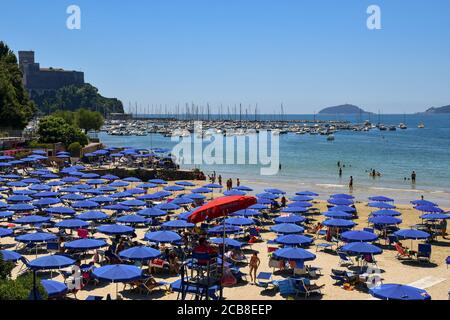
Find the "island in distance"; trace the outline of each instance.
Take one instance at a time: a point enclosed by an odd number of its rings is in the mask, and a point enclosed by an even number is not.
[[[343,104],[345,105],[341,105],[329,107],[325,108],[320,111],[319,110],[319,114],[373,114],[370,112],[368,112],[357,106],[349,104]]]
[[[450,114],[450,105],[446,105],[448,106],[437,107],[433,107],[426,110],[425,113],[443,114]]]

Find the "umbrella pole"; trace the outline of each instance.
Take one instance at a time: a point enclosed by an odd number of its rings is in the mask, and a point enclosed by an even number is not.
[[[33,270],[33,299],[36,300],[37,300],[36,287],[36,270]]]
[[[220,287],[220,297],[221,301],[223,298],[223,294],[222,277],[223,279],[225,264],[224,266],[225,252],[225,238],[226,234],[225,223],[225,218],[224,218],[222,223],[223,223],[222,245],[222,249],[221,268]],[[209,288],[208,289],[209,291]]]

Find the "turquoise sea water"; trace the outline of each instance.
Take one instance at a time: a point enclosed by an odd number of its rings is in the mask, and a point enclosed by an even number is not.
[[[400,203],[406,203],[423,195],[428,199],[438,201],[441,205],[450,207],[450,115],[383,115],[380,120],[386,125],[397,125],[404,121],[408,126],[408,130],[382,131],[375,129],[365,132],[340,131],[335,133],[335,141],[327,141],[326,136],[305,134],[301,135],[292,134],[280,135],[280,161],[283,168],[274,176],[261,176],[259,165],[203,165],[199,167],[207,173],[215,171],[225,177],[239,177],[243,184],[252,184],[258,191],[267,187],[274,186],[293,192],[308,189],[318,191],[325,198],[330,194],[336,192],[347,192],[349,176],[354,176],[354,193],[361,202],[371,195],[383,195],[392,196]],[[107,146],[126,146],[142,148],[161,147],[171,148],[176,144],[168,138],[157,134],[139,137],[119,136],[111,136],[101,133],[99,137]],[[360,116],[347,116],[316,116],[316,119],[329,120],[347,120],[353,122],[360,122]],[[313,119],[314,115],[284,115],[289,119]],[[417,174],[417,181],[415,185],[403,178],[410,176],[413,169]],[[370,177],[367,172],[372,167],[383,175],[374,179]],[[337,160],[346,165],[341,179],[338,175]],[[374,123],[378,122],[379,117],[373,114],[370,120]],[[425,129],[418,129],[417,126],[422,121],[425,125]]]

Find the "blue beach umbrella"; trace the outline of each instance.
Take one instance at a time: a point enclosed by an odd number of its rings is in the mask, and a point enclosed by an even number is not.
[[[124,205],[130,207],[139,207],[144,206],[146,205],[145,201],[134,199],[130,200],[126,200],[119,203],[119,204]]]
[[[410,239],[414,240],[423,239],[428,239],[431,235],[428,233],[420,230],[410,229],[402,229],[404,230],[399,230],[395,232],[394,231],[394,235],[401,239]]]
[[[397,207],[394,205],[390,204],[386,202],[372,202],[368,203],[368,206],[371,207],[382,209],[394,209]]]
[[[99,203],[111,203],[115,201],[112,197],[104,196],[95,196],[97,197],[90,198],[89,201],[93,201]]]
[[[341,198],[337,197],[339,198],[331,198],[326,201],[329,203],[335,205],[345,205],[347,206],[353,204],[353,200],[345,198]]]
[[[224,223],[227,225],[240,226],[245,226],[254,225],[255,223],[255,221],[249,218],[241,217],[232,217],[224,219]]]
[[[68,288],[66,284],[61,282],[55,281],[56,280],[41,279],[41,284],[46,292],[49,298],[53,298],[64,295],[68,292]]]
[[[257,198],[257,204],[271,205],[273,200],[262,198]]]
[[[100,205],[96,202],[87,200],[83,200],[81,201],[77,201],[71,204],[72,207],[76,209],[91,209],[98,208]]]
[[[256,194],[256,197],[264,199],[273,200],[278,198],[279,196],[275,194],[267,192],[263,193]]]
[[[189,216],[193,213],[194,210],[190,211],[184,212],[178,215],[177,218],[177,219],[184,220],[188,220]]]
[[[196,200],[202,200],[206,199],[206,196],[200,194],[196,194],[195,193],[191,194],[184,195],[184,197],[185,197]]]
[[[293,215],[287,215],[289,216],[284,216],[275,218],[274,221],[274,222],[278,224],[283,223],[295,223],[293,224],[300,223],[306,221],[306,218],[301,216]]]
[[[320,195],[316,193],[311,191],[305,190],[307,191],[301,191],[294,193],[297,195],[301,196],[305,196],[316,197]]]
[[[370,244],[366,242],[351,242],[341,247],[340,250],[346,252],[354,254],[370,254],[374,255],[382,253],[382,249],[374,245]]]
[[[230,216],[237,216],[250,217],[263,215],[261,213],[255,210],[251,209],[242,209],[244,210],[239,210],[230,214]]]
[[[31,197],[36,198],[43,198],[58,197],[59,195],[59,193],[58,192],[46,191],[41,191],[43,192],[39,192],[31,194]]]
[[[122,181],[131,182],[142,182],[142,180],[136,177],[127,177],[121,180],[124,180]]]
[[[171,186],[167,186],[163,188],[164,190],[172,192],[176,192],[185,190],[185,188],[181,186],[173,185]]]
[[[246,192],[238,190],[232,189],[234,190],[228,190],[223,193],[226,196],[234,196],[239,195],[241,196],[246,195]]]
[[[334,198],[349,199],[354,199],[354,196],[347,194],[334,194],[329,197]]]
[[[51,255],[47,256],[43,256],[35,259],[26,264],[30,269],[37,270],[45,270],[58,269],[65,268],[74,264],[75,264],[75,260],[72,259],[65,256],[59,255]]]
[[[23,225],[30,224],[39,224],[43,223],[48,222],[50,221],[50,217],[34,215],[28,215],[30,216],[25,216],[14,220],[13,222],[16,224],[25,224]]]
[[[375,216],[377,217],[372,217],[368,219],[370,223],[372,223],[378,225],[396,225],[401,223],[402,221],[401,219],[390,216]]]
[[[65,219],[67,220],[63,220],[55,224],[55,227],[62,229],[78,229],[87,227],[90,225],[87,222],[79,219]]]
[[[86,251],[96,249],[107,246],[108,245],[103,239],[85,238],[83,239],[79,239],[68,242],[64,244],[64,248],[77,251]]]
[[[25,203],[18,203],[20,204],[16,204],[9,206],[8,210],[10,210],[16,212],[22,212],[31,211],[37,208],[33,205]]]
[[[185,205],[190,204],[194,202],[194,200],[186,197],[179,197],[175,199],[170,203],[172,203],[178,205]]]
[[[86,221],[103,220],[108,218],[109,217],[106,213],[99,211],[87,211],[76,215],[76,218],[82,220]]]
[[[132,211],[132,209],[130,207],[119,204],[109,204],[111,205],[106,205],[102,207],[102,209],[114,211],[121,212],[125,212]]]
[[[61,203],[61,200],[57,198],[42,198],[40,199],[35,201],[34,200],[32,204],[38,207],[43,207],[52,205],[56,204]]]
[[[228,234],[232,234],[241,232],[241,228],[237,226],[227,225],[217,225],[219,226],[212,227],[207,230],[207,233],[210,234],[224,234],[222,233]]]
[[[9,202],[18,203],[28,202],[33,200],[32,198],[26,195],[12,195],[6,199],[8,203]]]
[[[151,179],[149,180],[148,181],[148,182],[160,185],[164,184],[168,184],[166,183],[168,182],[162,179]]]
[[[282,195],[286,194],[286,192],[282,190],[274,188],[267,188],[269,189],[264,189],[265,192],[274,194],[278,195]]]
[[[122,191],[124,192],[119,192],[111,194],[110,197],[116,199],[120,199],[127,198],[132,196],[132,194],[127,191]]]
[[[415,209],[423,212],[432,213],[443,213],[444,211],[438,207],[432,206],[416,206]]]
[[[279,249],[273,252],[273,256],[278,258],[281,259],[293,261],[308,261],[316,259],[316,255],[304,249],[296,247],[287,247],[289,248],[285,248]]]
[[[126,282],[141,279],[143,275],[143,271],[137,267],[132,265],[118,264],[114,264],[112,265],[108,265],[97,268],[94,269],[92,273],[95,278],[106,281],[113,282],[111,283]]]
[[[1,256],[2,254],[3,261],[6,261],[15,262],[21,259],[22,259],[22,255],[14,251],[8,250],[0,250]]]
[[[380,284],[382,285],[369,289],[370,294],[375,297],[380,299],[387,300],[431,300],[431,297],[425,290],[406,285],[396,284]]]
[[[271,227],[271,231],[282,234],[289,234],[298,233],[302,233],[304,232],[304,228],[295,224],[289,223],[280,223],[282,224],[278,224]]]
[[[95,173],[84,173],[81,177],[84,179],[95,179],[100,177],[100,175]]]
[[[378,237],[375,233],[359,230],[354,230],[350,231],[346,231],[341,234],[341,239],[346,242],[370,242],[374,241],[378,239]]]
[[[437,206],[437,204],[433,202],[426,200],[415,200],[410,202],[414,205],[421,206]]]
[[[7,237],[13,235],[13,230],[4,228],[0,228],[0,238]]]
[[[211,193],[212,191],[213,190],[205,187],[199,187],[201,188],[192,189],[191,192],[194,193]]]
[[[211,184],[207,184],[203,186],[203,187],[211,189],[222,189],[223,187],[223,186],[219,184],[209,183]]]
[[[148,222],[148,221],[145,217],[138,215],[132,214],[134,215],[125,215],[120,217],[116,219],[116,222],[118,222],[126,224],[132,224],[130,225],[137,224],[144,224]]]
[[[14,214],[13,212],[7,211],[1,211],[0,214],[0,219],[2,219],[11,218]]]
[[[290,198],[290,200],[295,201],[310,201],[314,200],[314,198],[307,196],[297,195],[295,196]]]
[[[323,213],[323,215],[328,218],[341,219],[350,219],[354,216],[352,214],[344,212],[338,211],[330,211]]]
[[[132,188],[134,189],[130,189],[125,192],[127,192],[132,195],[144,194],[147,192],[143,189],[139,188]]]
[[[128,182],[122,181],[115,181],[111,183],[110,182],[109,186],[114,187],[126,187],[130,184]]]
[[[419,217],[422,219],[427,220],[432,220],[430,221],[437,220],[450,219],[450,215],[449,214],[439,213],[428,213],[430,214],[425,214]]]
[[[176,210],[180,209],[180,206],[176,204],[172,203],[174,202],[168,202],[170,203],[165,203],[155,206],[155,208],[162,210],[169,211]]]
[[[158,217],[167,215],[167,212],[159,209],[157,208],[151,207],[153,208],[148,208],[137,211],[137,214],[142,216],[149,217]]]
[[[348,206],[344,205],[336,205],[338,206],[334,206],[329,209],[331,211],[341,211],[349,213],[356,213],[356,209],[353,207]]]
[[[209,243],[210,242],[217,245],[221,245],[225,244],[225,246],[226,246],[239,249],[243,247],[241,246],[244,246],[244,243],[241,242],[230,238],[213,238],[209,239]]]
[[[367,198],[371,201],[376,202],[392,202],[395,200],[393,199],[388,197],[382,196],[375,196]]]
[[[119,256],[122,258],[127,259],[133,261],[146,261],[151,260],[157,258],[161,256],[161,252],[155,249],[149,247],[143,246],[136,246],[138,247],[133,247],[119,252]]]
[[[375,216],[399,216],[402,214],[398,211],[389,209],[381,209],[383,210],[378,210],[371,213],[370,215]]]
[[[195,184],[191,182],[187,181],[179,181],[174,183],[177,185],[179,185],[185,187],[191,187],[195,186]]]
[[[99,185],[106,184],[107,182],[106,180],[102,179],[91,179],[86,182],[86,183],[90,185]]]
[[[151,184],[153,183],[144,182],[146,183],[142,183],[136,186],[139,188],[145,189],[149,189],[159,187],[155,184]]]
[[[20,242],[26,243],[43,242],[47,242],[56,240],[57,238],[54,234],[43,232],[38,232],[34,233],[31,233],[18,236],[15,239]]]
[[[118,176],[110,174],[107,174],[102,176],[99,178],[112,181],[120,179]]]
[[[71,208],[62,206],[59,206],[55,207],[45,208],[44,211],[49,214],[54,214],[67,215],[71,215],[75,214],[75,210],[74,210]]]
[[[191,228],[195,227],[195,224],[187,222],[187,221],[180,219],[176,219],[178,220],[172,220],[165,222],[161,225],[164,228],[171,228],[176,229],[178,228],[182,229],[187,228]]]
[[[357,224],[352,221],[343,219],[328,219],[324,221],[323,224],[324,225],[328,227],[343,228],[352,228]]]
[[[79,182],[80,179],[76,177],[67,176],[67,177],[62,178],[61,181],[65,183],[74,183]]]
[[[15,195],[28,195],[26,196],[33,194],[37,192],[32,190],[26,189],[17,189],[12,191],[12,193]],[[3,190],[1,191],[5,191],[7,190]]]
[[[282,213],[303,213],[308,211],[309,210],[305,207],[299,206],[292,206],[290,207],[286,207],[281,210]]]
[[[161,243],[173,243],[177,242],[181,240],[181,236],[176,233],[172,231],[156,231],[152,232],[147,232],[144,237],[144,239],[150,242]]]
[[[247,186],[241,185],[242,186],[237,186],[234,188],[232,188],[240,191],[250,192],[254,190],[252,188]]]
[[[96,228],[98,232],[109,235],[126,235],[131,234],[134,232],[134,228],[130,227],[130,226],[115,224],[112,224],[108,225],[103,225]]]
[[[313,242],[313,238],[307,236],[295,234],[287,234],[289,235],[284,235],[277,237],[274,241],[279,244],[290,246],[302,246],[311,244]]]

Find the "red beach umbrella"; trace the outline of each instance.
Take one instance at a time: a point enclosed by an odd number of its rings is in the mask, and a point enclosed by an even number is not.
[[[188,218],[188,222],[194,223],[198,223],[206,220],[207,218],[212,219],[227,215],[234,212],[245,209],[252,205],[256,204],[256,198],[252,196],[238,196],[233,196],[221,197],[211,201],[200,207],[193,212]]]

